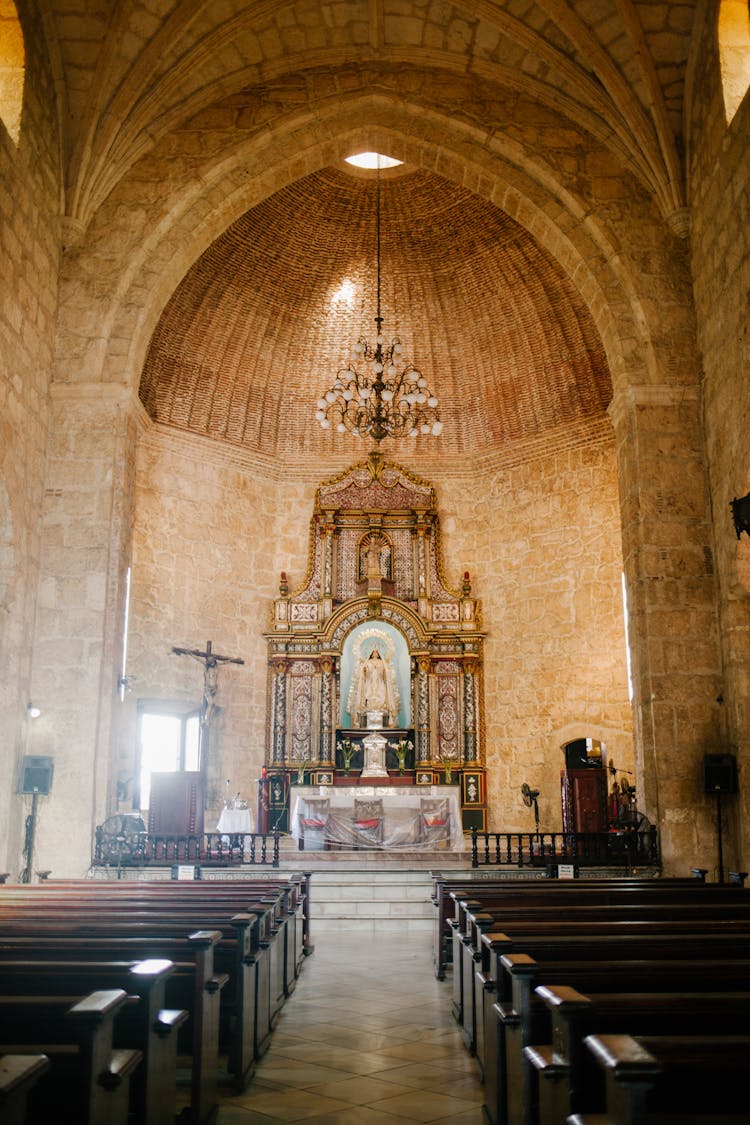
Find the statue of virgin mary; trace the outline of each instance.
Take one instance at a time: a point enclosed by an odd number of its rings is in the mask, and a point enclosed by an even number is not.
[[[366,721],[367,712],[383,712],[383,726],[395,726],[398,720],[399,698],[394,672],[391,662],[383,659],[377,646],[373,647],[367,659],[358,663],[352,681],[347,708],[353,722]]]

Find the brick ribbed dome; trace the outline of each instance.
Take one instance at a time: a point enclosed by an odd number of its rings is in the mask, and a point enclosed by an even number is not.
[[[141,378],[140,396],[154,421],[238,444],[273,458],[362,454],[363,442],[321,430],[313,418],[315,402],[349,358],[352,345],[361,334],[373,337],[376,296],[376,185],[374,177],[328,167],[274,194],[231,226],[197,261],[169,301],[155,332]],[[601,414],[611,398],[611,384],[603,347],[585,305],[558,265],[503,210],[434,174],[407,168],[382,176],[382,300],[385,337],[399,336],[439,397],[445,431],[439,439],[408,439],[425,455],[439,443],[441,455],[468,455]],[[385,440],[384,452],[397,453],[392,440]]]

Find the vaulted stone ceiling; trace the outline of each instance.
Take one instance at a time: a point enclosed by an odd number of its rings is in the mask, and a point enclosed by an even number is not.
[[[357,449],[357,439],[322,433],[313,417],[315,402],[347,363],[360,333],[373,340],[376,305],[376,186],[374,180],[329,167],[278,192],[242,217],[201,257],[175,293],[155,333],[141,383],[141,397],[154,420],[234,442],[272,456],[315,450]],[[429,172],[406,168],[398,174],[382,173],[382,306],[385,338],[399,337],[438,395],[445,429],[440,439],[419,439],[422,453],[439,443],[441,453],[462,454],[489,450],[508,441],[539,436],[549,428],[602,415],[612,392],[602,344],[580,296],[558,266],[518,224],[493,205]]]
[[[283,143],[294,146],[294,130],[315,129],[316,116],[344,103],[364,81],[391,106],[408,105],[410,112],[449,116],[477,135],[503,139],[504,156],[585,212],[601,177],[618,177],[680,236],[686,232],[682,127],[689,51],[698,0],[325,0],[116,0],[83,5],[67,0],[39,0],[52,59],[62,133],[66,230],[80,238],[116,193],[137,200],[124,186],[139,168],[178,199],[181,187],[217,173],[212,156],[235,130],[249,146],[294,109]],[[351,340],[370,332],[374,313],[373,180],[351,175],[336,161],[315,172],[301,160],[297,181],[269,193],[226,230],[187,272],[157,326],[141,379],[141,395],[153,419],[271,455],[334,453],[334,441],[310,423],[314,401],[349,355]],[[409,167],[383,182],[385,333],[398,333],[439,394],[445,426],[442,452],[468,455],[601,415],[612,393],[605,355],[585,303],[564,271],[527,231],[485,198],[426,168]],[[350,303],[333,297],[345,279],[352,283]],[[617,197],[604,204],[616,214]]]

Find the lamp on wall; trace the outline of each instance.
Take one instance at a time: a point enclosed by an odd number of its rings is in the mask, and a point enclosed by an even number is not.
[[[377,444],[388,436],[439,435],[444,428],[437,411],[438,399],[430,389],[427,380],[411,361],[403,358],[403,345],[397,338],[387,345],[382,331],[383,319],[381,312],[381,197],[380,170],[382,157],[377,158],[376,218],[377,240],[377,298],[376,333],[374,345],[362,336],[353,347],[352,358],[348,366],[340,371],[332,385],[317,402],[316,418],[323,429],[333,428],[340,433],[349,432],[356,436],[371,436]]]
[[[730,502],[737,539],[740,539],[742,531],[746,532],[750,537],[750,493],[741,498],[735,498]]]
[[[27,705],[27,714],[30,719],[35,719],[41,716],[41,709],[30,702]]]

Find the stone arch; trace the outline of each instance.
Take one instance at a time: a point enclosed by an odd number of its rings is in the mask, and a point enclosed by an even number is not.
[[[190,180],[169,202],[162,224],[152,224],[149,235],[134,222],[130,238],[107,206],[91,229],[89,242],[68,261],[67,276],[78,284],[95,257],[117,253],[123,268],[112,272],[118,280],[98,318],[103,334],[86,345],[83,364],[85,381],[137,382],[149,340],[164,305],[191,263],[235,218],[280,187],[347,154],[355,144],[387,148],[400,158],[434,170],[490,199],[528,229],[557,260],[585,297],[605,344],[614,386],[625,387],[632,377],[624,369],[638,366],[642,382],[661,381],[652,349],[647,314],[615,233],[559,182],[514,143],[469,133],[440,114],[397,104],[381,96],[361,93],[358,98],[320,113],[315,129],[302,133],[303,115],[294,112],[279,120],[273,133],[228,149],[199,182]],[[250,176],[250,168],[265,164],[263,174]],[[65,363],[65,328],[63,324],[61,365]],[[625,338],[630,355],[626,366],[622,342]],[[71,334],[71,345],[81,343],[78,332]],[[666,226],[661,237],[672,242]],[[633,344],[641,354],[633,358]],[[353,115],[362,121],[352,125]]]

